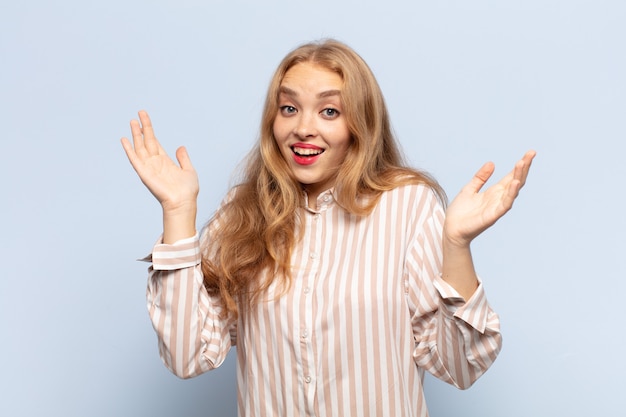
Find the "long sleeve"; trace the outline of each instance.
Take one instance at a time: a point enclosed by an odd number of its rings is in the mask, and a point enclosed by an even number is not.
[[[303,209],[299,215],[302,222],[302,235],[293,249],[291,285],[284,291],[281,285],[272,285],[258,302],[241,312],[237,320],[220,318],[221,303],[204,289],[200,266],[201,250],[211,250],[203,242],[216,232],[209,229],[199,241],[196,237],[168,245],[157,244],[152,252],[147,306],[159,339],[161,355],[166,365],[180,377],[190,377],[218,366],[235,343],[237,348],[238,409],[240,417],[300,416],[428,417],[422,384],[425,370],[461,388],[469,386],[493,362],[500,345],[497,316],[488,308],[481,285],[471,299],[466,302],[444,281],[438,277],[441,269],[441,228],[443,212],[431,190],[423,185],[408,185],[384,192],[370,216],[358,216],[348,213],[334,201],[332,189],[322,193],[317,200],[318,210]]]
[[[482,283],[469,300],[465,300],[448,284],[439,276],[441,268],[441,234],[444,216],[443,209],[433,202],[432,212],[419,225],[414,244],[409,253],[406,272],[407,276],[407,298],[412,317],[412,324],[415,342],[413,357],[417,364],[440,379],[462,389],[468,388],[485,372],[494,361],[501,348],[501,335],[498,315],[488,305]]]
[[[157,243],[154,247],[151,257],[147,259],[152,261],[149,271],[147,302],[150,317],[158,337],[159,350],[161,358],[168,369],[181,378],[190,378],[219,366],[224,360],[230,348],[235,342],[235,320],[220,318],[221,306],[219,299],[209,296],[203,284],[203,279],[200,267],[201,255],[198,236],[185,239],[170,245]]]

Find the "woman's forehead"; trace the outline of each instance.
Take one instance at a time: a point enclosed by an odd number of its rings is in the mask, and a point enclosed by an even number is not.
[[[280,84],[280,91],[293,95],[303,92],[313,92],[316,94],[334,94],[338,91],[340,92],[343,86],[343,79],[338,73],[318,64],[306,62],[304,63],[299,63],[291,67],[285,74]]]

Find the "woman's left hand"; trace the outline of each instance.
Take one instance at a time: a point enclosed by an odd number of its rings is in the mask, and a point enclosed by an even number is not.
[[[468,247],[471,241],[485,230],[491,226],[511,208],[520,190],[524,186],[531,164],[536,152],[531,150],[526,153],[521,160],[517,162],[513,170],[495,184],[480,193],[481,189],[494,172],[495,166],[490,161],[481,167],[470,182],[464,187],[451,203],[446,212],[446,217],[444,225],[444,239],[450,244],[460,247]]]

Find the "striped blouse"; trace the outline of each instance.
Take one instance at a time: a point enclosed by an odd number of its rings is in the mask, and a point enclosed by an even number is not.
[[[423,185],[408,185],[385,192],[371,214],[365,218],[351,215],[336,204],[331,189],[318,197],[318,211],[302,208],[300,221],[304,222],[304,233],[292,255],[293,283],[286,294],[277,297],[278,289],[270,286],[263,302],[241,314],[238,319],[220,318],[220,300],[206,293],[200,268],[201,246],[197,236],[168,245],[159,243],[153,248],[147,294],[149,313],[158,336],[160,354],[166,366],[181,378],[193,377],[221,365],[232,346],[237,346],[238,410],[241,417],[289,416],[351,416],[408,417],[428,415],[422,387],[424,371],[460,388],[468,388],[494,361],[501,347],[498,316],[489,307],[481,284],[467,303],[440,276],[442,259],[441,240],[444,212],[432,191]]]

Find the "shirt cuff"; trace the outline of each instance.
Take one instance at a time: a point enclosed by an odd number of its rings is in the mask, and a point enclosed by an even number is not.
[[[166,244],[162,243],[162,236],[156,241],[151,254],[139,260],[152,263],[153,270],[174,270],[192,267],[200,264],[201,260],[201,254],[198,234],[196,233],[193,237],[182,239],[170,244]]]
[[[444,300],[441,307],[446,315],[455,317],[465,322],[475,329],[480,333],[484,333],[487,325],[490,308],[487,302],[486,295],[482,283],[479,278],[479,284],[477,288],[470,298],[466,301],[453,287],[440,277],[435,278],[434,285]]]

